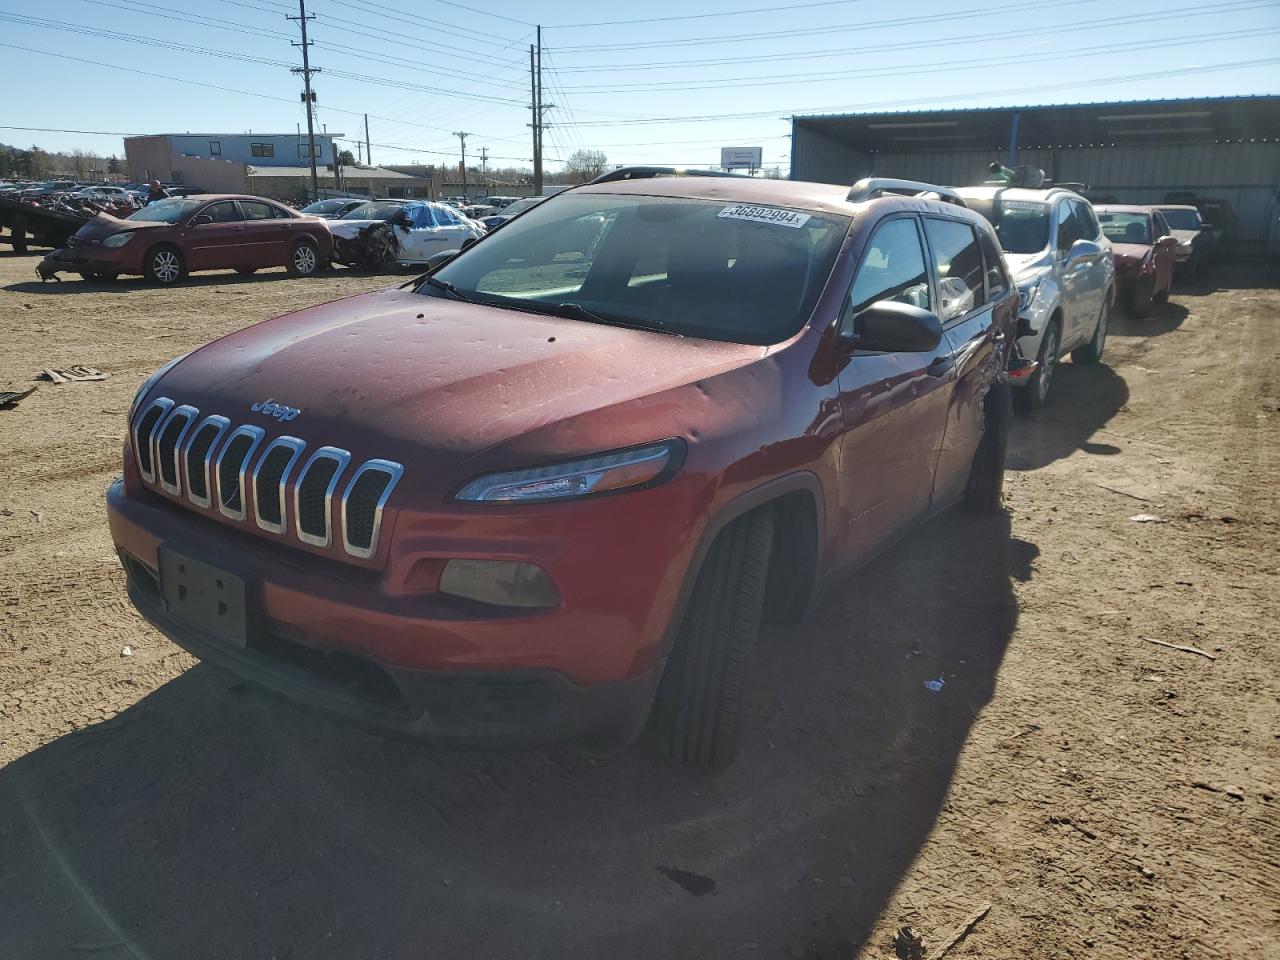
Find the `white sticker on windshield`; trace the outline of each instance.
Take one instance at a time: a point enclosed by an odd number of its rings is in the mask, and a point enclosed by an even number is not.
[[[1006,210],[1026,210],[1043,211],[1047,209],[1047,205],[1043,203],[1035,201],[1017,200],[1001,200],[1001,207]]]
[[[718,213],[718,217],[746,220],[779,225],[795,228],[799,228],[805,224],[811,215],[782,209],[742,204],[735,204],[726,207]]]

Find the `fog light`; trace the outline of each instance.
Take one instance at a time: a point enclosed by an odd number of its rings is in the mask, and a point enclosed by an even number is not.
[[[550,576],[540,567],[531,563],[507,561],[452,559],[447,563],[439,581],[439,589],[441,593],[499,606],[526,608],[546,608],[558,606],[562,597]]]

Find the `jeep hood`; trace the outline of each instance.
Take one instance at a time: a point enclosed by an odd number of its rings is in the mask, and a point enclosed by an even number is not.
[[[625,433],[625,422],[611,422],[608,408],[732,369],[763,356],[767,348],[708,341],[545,316],[415,294],[411,290],[391,289],[310,308],[238,331],[192,353],[161,378],[149,393],[228,417],[233,424],[249,423],[265,428],[269,436],[289,433],[311,446],[336,445],[358,455],[404,460],[419,454],[435,469],[446,468],[508,439],[551,424],[598,413],[574,435],[588,453],[593,443],[622,445],[612,433]],[[302,411],[286,424],[250,407],[269,400]]]

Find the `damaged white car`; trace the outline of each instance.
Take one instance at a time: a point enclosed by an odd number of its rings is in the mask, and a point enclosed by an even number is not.
[[[425,264],[432,256],[443,251],[460,249],[466,242],[478,239],[486,232],[483,226],[470,220],[448,205],[426,201],[388,200],[372,200],[350,211],[338,220],[328,221],[334,240],[334,260],[354,268],[374,270]]]

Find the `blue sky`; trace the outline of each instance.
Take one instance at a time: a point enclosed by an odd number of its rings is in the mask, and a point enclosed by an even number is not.
[[[457,162],[457,131],[467,131],[469,161],[484,147],[497,165],[529,163],[529,49],[535,23],[542,22],[548,130],[544,139],[549,169],[577,148],[601,149],[613,163],[716,164],[720,146],[762,146],[766,165],[786,165],[790,113],[1008,105],[1280,92],[1280,4],[1275,0],[1008,0],[904,0],[786,0],[766,10],[758,0],[651,1],[642,5],[589,4],[555,0],[514,3],[499,0],[309,0],[320,121],[330,130],[362,137],[366,110],[376,162]],[[120,133],[290,131],[303,121],[296,66],[297,0],[206,0],[165,4],[162,0],[0,0],[0,57],[7,74],[0,102],[0,142],[122,154]],[[4,127],[108,131],[109,136]]]

